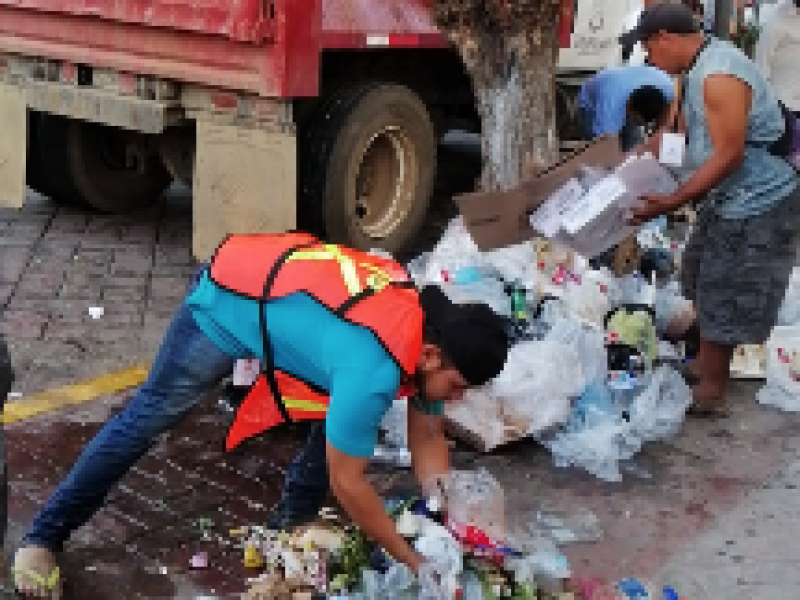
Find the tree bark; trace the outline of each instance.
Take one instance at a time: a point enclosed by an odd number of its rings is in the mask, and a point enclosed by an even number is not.
[[[558,141],[555,111],[555,72],[558,53],[558,32],[559,0],[435,0],[435,14],[437,22],[455,44],[472,79],[482,125],[482,144],[484,167],[480,185],[483,191],[507,190],[519,184],[523,179],[555,162],[558,157]]]

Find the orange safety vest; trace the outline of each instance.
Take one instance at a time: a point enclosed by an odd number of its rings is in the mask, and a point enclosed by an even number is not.
[[[370,330],[387,350],[409,381],[416,369],[423,342],[423,313],[415,286],[403,266],[392,260],[336,245],[326,244],[306,233],[235,235],[227,238],[216,251],[210,267],[210,277],[219,287],[260,302],[260,324],[264,356],[261,373],[247,394],[228,433],[226,446],[229,451],[244,440],[285,422],[325,419],[329,404],[328,392],[274,367],[273,354],[269,339],[264,306],[271,300],[300,292],[307,294],[340,318]]]

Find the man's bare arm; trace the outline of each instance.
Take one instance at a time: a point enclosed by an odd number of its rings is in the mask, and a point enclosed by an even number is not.
[[[677,202],[683,205],[700,199],[741,166],[744,157],[752,92],[750,87],[743,81],[731,75],[711,75],[704,81],[704,98],[708,131],[714,148],[714,153],[675,194]]]
[[[642,205],[633,210],[630,223],[639,224],[654,218],[674,211],[703,197],[729,175],[739,168],[744,158],[751,94],[749,86],[737,78],[729,75],[714,75],[707,78],[704,85],[704,95],[708,132],[714,147],[714,153],[675,194],[667,196],[647,196],[642,198]]]
[[[408,416],[408,429],[409,449],[411,454],[414,471],[420,485],[424,487],[439,476],[447,473],[450,469],[449,450],[443,429],[443,417],[429,415],[422,412],[409,405]]]
[[[327,456],[331,486],[337,498],[349,516],[369,536],[382,547],[397,561],[404,563],[413,570],[417,570],[423,559],[403,538],[397,531],[394,523],[385,510],[383,502],[365,475],[366,459],[350,456],[341,452],[328,442],[327,447]]]

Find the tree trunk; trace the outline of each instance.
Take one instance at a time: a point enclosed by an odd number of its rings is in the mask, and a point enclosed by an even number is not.
[[[555,72],[558,49],[558,28],[559,0],[436,0],[435,11],[437,22],[455,44],[473,81],[482,123],[482,146],[484,161],[481,188],[485,191],[506,190],[515,186],[523,179],[555,162],[558,156],[558,141],[555,112]]]

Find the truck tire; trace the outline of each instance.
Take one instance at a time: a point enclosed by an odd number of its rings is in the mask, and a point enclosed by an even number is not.
[[[58,188],[57,178],[53,173],[55,167],[53,163],[52,148],[46,145],[48,140],[43,138],[43,131],[50,127],[49,120],[60,118],[40,112],[28,111],[28,135],[26,173],[26,185],[34,191],[49,198],[56,203],[70,203],[65,193]]]
[[[322,232],[326,240],[362,249],[381,248],[393,253],[403,250],[414,238],[424,221],[433,189],[437,147],[434,127],[426,106],[414,91],[404,86],[375,82],[350,85],[330,95],[302,128],[300,141],[299,218],[301,226]]]
[[[38,132],[41,119],[40,113],[28,110],[27,136],[26,177],[26,185],[33,190],[45,196],[50,196],[45,190],[46,186],[45,181],[44,172],[41,167],[42,163],[39,156]]]
[[[46,156],[50,174],[49,186],[55,201],[60,203],[77,202],[101,212],[112,213],[123,213],[147,207],[157,201],[172,181],[169,173],[158,158],[155,150],[149,151],[142,135],[122,129],[75,120],[49,116],[40,124],[39,139],[39,153]],[[131,164],[126,154],[130,144],[136,144],[145,150],[140,153],[141,158],[136,165]]]

